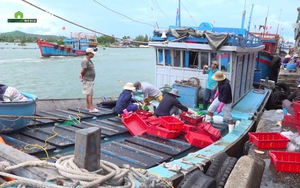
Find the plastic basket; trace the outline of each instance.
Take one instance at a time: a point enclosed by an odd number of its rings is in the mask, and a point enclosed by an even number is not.
[[[144,110],[137,109],[135,112],[136,113],[139,115],[141,115],[149,117],[153,115],[151,112]]]
[[[133,113],[126,116],[122,116],[122,121],[124,125],[128,130],[131,134],[131,135],[135,136],[145,134],[147,131],[147,125],[137,114]]]
[[[297,112],[295,113],[300,112],[300,101],[296,101],[291,104],[293,104],[293,108],[294,112]]]
[[[186,112],[182,112],[180,115],[181,120],[188,122],[186,123],[194,124],[194,125],[198,123],[201,123],[203,119],[203,117],[201,116],[195,117],[191,116],[187,113]]]
[[[194,132],[198,129],[197,128],[195,125],[185,124],[184,124],[183,128],[183,132],[188,133],[190,131]]]
[[[197,124],[197,132],[203,134],[210,136],[214,141],[218,140],[222,137],[221,134],[220,130],[219,130],[215,128],[208,122],[203,122],[199,124]]]
[[[290,139],[277,132],[258,132],[260,133],[254,132],[256,133],[252,132],[247,134],[249,135],[249,141],[253,143],[259,149],[284,149],[287,147],[287,143],[291,140]]]
[[[170,130],[167,129],[160,125],[156,126],[149,126],[147,130],[147,133],[153,135],[164,138],[169,139],[175,138],[179,136],[182,133],[181,130],[176,131]]]
[[[294,152],[276,151],[269,151],[270,158],[271,162],[275,165],[277,171],[284,172],[296,173],[300,173],[300,153],[298,152]]]
[[[188,132],[185,137],[188,142],[192,145],[197,147],[204,148],[213,143],[215,142],[208,136],[204,134],[193,132]]]
[[[175,117],[171,116],[160,116],[159,119],[160,124],[169,130],[182,130],[183,128],[184,123]]]

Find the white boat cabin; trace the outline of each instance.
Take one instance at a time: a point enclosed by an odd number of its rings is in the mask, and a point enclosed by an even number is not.
[[[162,87],[166,84],[172,86],[176,81],[187,80],[191,78],[198,78],[200,82],[198,86],[204,88],[209,75],[201,73],[204,65],[210,65],[213,60],[219,61],[219,70],[223,71],[223,72],[230,81],[232,89],[233,103],[237,102],[244,95],[253,87],[255,64],[255,59],[258,52],[264,48],[259,39],[251,35],[244,30],[239,29],[240,32],[245,34],[236,35],[230,34],[230,36],[220,48],[216,50],[212,48],[206,39],[197,38],[182,40],[179,41],[167,36],[164,37],[165,33],[160,36],[153,37],[149,44],[150,46],[154,47],[156,54],[156,60],[155,83],[157,87]],[[242,35],[251,36],[242,45],[241,38],[246,37]],[[228,41],[233,39],[238,41],[238,43],[228,42]],[[197,107],[195,105],[190,107]]]

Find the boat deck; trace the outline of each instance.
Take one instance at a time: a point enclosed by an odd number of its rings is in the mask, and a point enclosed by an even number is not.
[[[6,143],[19,150],[29,154],[40,158],[44,158],[51,161],[66,155],[74,154],[75,136],[76,131],[80,129],[92,127],[99,127],[101,130],[101,159],[114,163],[121,167],[125,164],[128,164],[132,167],[147,169],[161,163],[172,160],[188,153],[196,150],[197,148],[191,146],[184,138],[184,136],[174,139],[165,139],[149,135],[135,136],[131,136],[125,126],[122,124],[121,119],[115,116],[111,109],[99,108],[100,112],[96,114],[89,113],[86,109],[75,107],[67,110],[63,109],[59,109],[43,111],[38,111],[35,115],[40,116],[45,118],[50,117],[60,119],[60,123],[54,120],[44,119],[39,119],[30,122],[28,126],[15,133],[7,134],[2,136]],[[61,121],[71,116],[80,119],[80,123],[75,124],[71,124],[67,121]],[[226,131],[226,127],[218,126],[221,131]],[[47,159],[47,153],[50,157]]]

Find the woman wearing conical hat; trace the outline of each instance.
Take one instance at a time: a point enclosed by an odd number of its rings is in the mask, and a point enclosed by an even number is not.
[[[232,96],[231,87],[229,82],[230,82],[223,73],[222,71],[219,71],[215,73],[215,74],[212,78],[216,81],[218,82],[218,90],[216,94],[216,96],[212,103],[208,109],[208,113],[207,113],[205,121],[210,122],[212,119],[213,113],[215,112],[219,113],[222,112],[224,121],[228,120],[228,125],[234,126],[233,121],[232,115],[231,114]]]

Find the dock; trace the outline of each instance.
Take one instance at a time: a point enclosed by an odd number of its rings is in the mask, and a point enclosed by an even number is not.
[[[300,174],[296,173],[291,173],[277,172],[274,164],[270,162],[269,149],[258,149],[255,145],[250,142],[245,144],[244,150],[248,150],[248,154],[240,158],[233,170],[226,184],[225,188],[233,188],[237,187],[250,188],[256,187],[265,188],[271,187],[276,188],[294,188],[299,187],[300,183]],[[280,126],[276,124],[283,119],[283,113],[279,113],[275,110],[270,110],[264,112],[257,126],[256,132],[282,132],[291,131],[295,133],[298,131],[292,127]],[[278,151],[286,151],[286,149],[272,149]],[[261,154],[254,151],[257,150],[261,151]],[[237,183],[237,179],[242,180]]]

